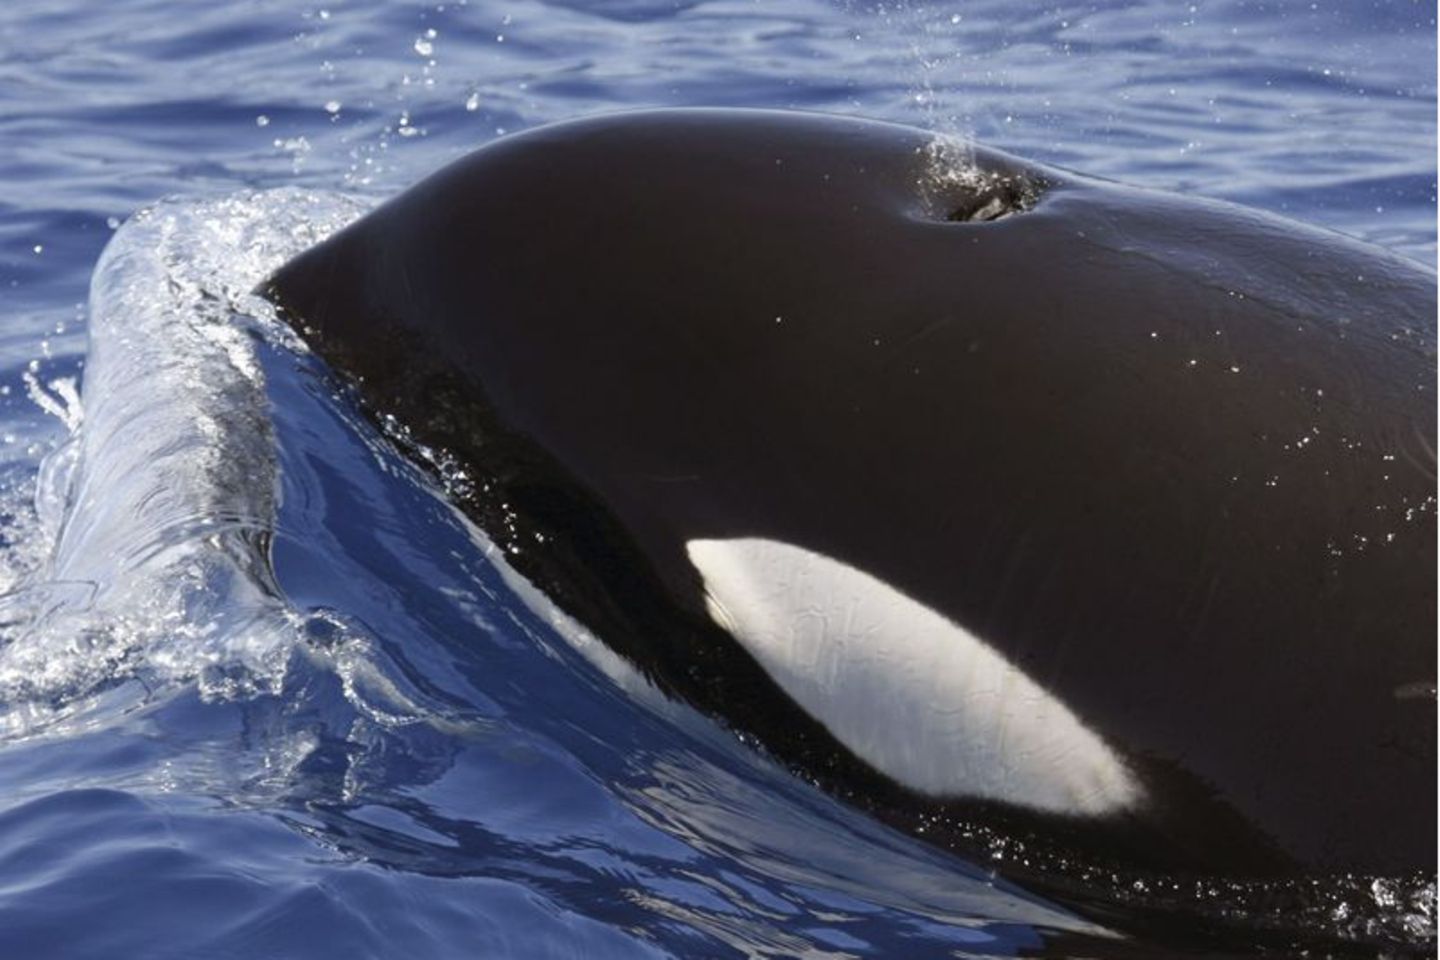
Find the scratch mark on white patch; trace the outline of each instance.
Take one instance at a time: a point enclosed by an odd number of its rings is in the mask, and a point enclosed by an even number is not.
[[[687,554],[704,579],[710,616],[745,648],[794,700],[864,762],[909,788],[934,796],[963,796],[995,800],[1054,814],[1104,815],[1135,805],[1142,791],[1121,759],[1064,705],[980,639],[933,610],[863,571],[794,545],[762,539],[689,540]]]

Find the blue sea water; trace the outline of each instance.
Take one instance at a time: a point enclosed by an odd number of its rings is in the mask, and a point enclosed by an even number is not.
[[[797,780],[709,720],[664,700],[509,572],[488,541],[445,503],[443,487],[364,417],[247,291],[266,271],[383,197],[492,138],[557,119],[653,105],[733,105],[829,111],[935,127],[1085,173],[1263,207],[1433,263],[1436,252],[1436,13],[1434,3],[1118,0],[1073,5],[976,1],[884,4],[808,0],[536,0],[428,3],[7,0],[0,24],[0,958],[772,957],[1138,955],[1104,927],[999,878],[1003,861],[968,862],[883,827]],[[1304,912],[1265,921],[1422,944],[1434,939],[1434,890],[1364,882],[1316,893]]]

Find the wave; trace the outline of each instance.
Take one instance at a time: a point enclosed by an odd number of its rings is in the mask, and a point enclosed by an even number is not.
[[[280,597],[267,557],[276,517],[277,465],[260,344],[286,342],[286,329],[251,289],[270,269],[363,211],[363,203],[341,197],[284,190],[205,201],[168,200],[137,214],[117,232],[93,274],[83,393],[62,379],[46,387],[30,379],[31,397],[62,420],[71,434],[41,465],[31,526],[22,538],[36,559],[28,576],[0,604],[8,630],[0,655],[0,730],[16,737],[63,715],[96,690],[139,678],[151,688],[196,680],[207,695],[232,697],[279,685],[299,627]]]

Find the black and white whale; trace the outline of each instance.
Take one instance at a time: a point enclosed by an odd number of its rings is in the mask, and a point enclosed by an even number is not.
[[[1436,854],[1435,276],[1421,266],[1340,236],[1234,206],[1098,182],[977,148],[961,157],[925,131],[837,117],[697,109],[626,114],[551,126],[497,141],[441,171],[284,266],[263,288],[322,357],[355,379],[364,400],[461,464],[474,489],[461,503],[553,600],[671,691],[755,737],[786,762],[857,803],[944,840],[948,825],[979,823],[1123,863],[1234,876],[1433,870]]]

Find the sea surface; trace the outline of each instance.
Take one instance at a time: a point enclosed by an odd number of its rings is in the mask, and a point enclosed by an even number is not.
[[[782,0],[518,0],[514,2],[7,0],[0,6],[0,958],[29,958],[930,957],[1170,955],[1003,880],[1004,850],[967,860],[890,831],[794,777],[711,721],[664,699],[511,572],[488,540],[445,502],[446,473],[421,467],[398,431],[373,422],[249,291],[276,264],[425,174],[489,140],[554,120],[650,106],[745,106],[833,112],[925,126],[1093,175],[1256,206],[1362,239],[1432,265],[1436,255],[1436,5],[1402,0],[1113,0],[1076,4]],[[1434,950],[1434,887],[1351,878],[1275,909],[1219,889],[1192,891],[1197,912],[1227,930],[1226,955],[1269,944],[1284,955],[1303,933]]]

